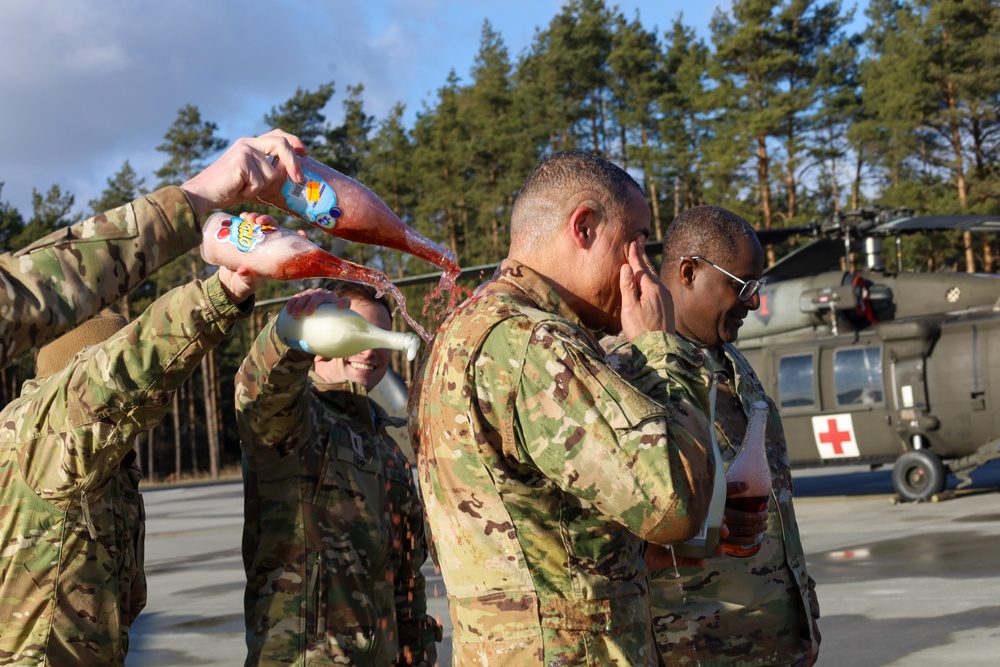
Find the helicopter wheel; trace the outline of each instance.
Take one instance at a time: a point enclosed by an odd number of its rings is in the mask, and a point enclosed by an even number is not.
[[[927,450],[913,450],[905,453],[897,459],[892,472],[892,479],[894,488],[904,501],[925,501],[944,490],[947,482],[947,472],[940,458],[935,454]]]

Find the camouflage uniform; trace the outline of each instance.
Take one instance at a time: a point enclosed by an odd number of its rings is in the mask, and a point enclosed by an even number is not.
[[[125,295],[161,266],[198,245],[201,239],[200,224],[181,188],[168,187],[119,208],[54,232],[20,251],[0,254],[0,366],[35,346],[41,346]]]
[[[541,276],[515,261],[505,260],[495,276],[441,326],[411,397],[411,429],[436,557],[446,580],[453,626],[453,664],[516,667],[540,665],[656,665],[656,656],[650,629],[646,568],[641,553],[643,538],[662,544],[691,538],[706,515],[712,472],[704,447],[693,440],[677,420],[688,418],[661,404],[663,380],[653,367],[631,386],[608,368],[596,340]],[[654,358],[663,357],[664,333],[645,333],[636,342]]]
[[[247,574],[245,605],[248,650],[247,665],[268,664],[385,666],[392,665],[433,665],[436,660],[435,634],[440,632],[426,613],[425,582],[420,570],[427,557],[422,508],[409,462],[385,430],[394,420],[368,398],[364,386],[349,382],[330,384],[311,371],[314,357],[290,348],[277,337],[273,319],[262,331],[236,377],[237,416],[244,452],[245,505],[244,562]]]
[[[679,579],[673,569],[651,573],[651,595],[654,630],[658,646],[667,665],[687,665],[741,667],[792,665],[805,656],[808,645],[818,652],[819,636],[815,626],[819,611],[814,582],[808,575],[792,502],[792,482],[780,416],[744,356],[731,343],[712,350],[703,349],[681,336],[669,336],[665,357],[661,359],[678,391],[697,398],[707,412],[709,390],[713,374],[719,381],[716,409],[716,432],[722,455],[727,465],[739,451],[753,401],[766,400],[771,408],[765,441],[773,481],[767,529],[760,552],[748,558],[725,557],[708,559],[704,568],[679,567]],[[605,340],[605,348],[612,351],[607,361],[628,378],[635,361],[628,342],[620,338],[613,343]]]
[[[221,341],[243,312],[228,300],[216,275],[202,283],[197,281],[175,289],[160,298],[137,319],[106,342],[84,349],[67,368],[41,381],[29,380],[23,386],[21,395],[3,410],[0,431],[0,529],[0,665],[108,666],[124,664],[128,643],[128,629],[147,601],[143,564],[144,514],[132,449],[135,437],[158,423],[168,410],[174,390],[193,372],[204,355]]]

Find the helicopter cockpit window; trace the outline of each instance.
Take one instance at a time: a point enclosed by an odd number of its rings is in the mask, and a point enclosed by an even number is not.
[[[785,408],[810,407],[816,405],[814,381],[814,356],[810,354],[781,357],[779,364],[779,387],[780,407]]]
[[[836,350],[834,358],[834,378],[838,404],[841,406],[870,404],[883,402],[881,349],[876,347]]]

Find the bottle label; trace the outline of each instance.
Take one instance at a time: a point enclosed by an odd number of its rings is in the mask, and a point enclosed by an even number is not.
[[[253,250],[259,243],[263,242],[265,235],[279,230],[273,225],[266,225],[255,224],[242,218],[234,216],[228,220],[223,220],[217,233],[217,237],[219,241],[232,243],[240,251],[245,253]]]
[[[333,188],[314,172],[305,169],[306,182],[302,183],[296,183],[290,179],[286,182],[281,191],[287,205],[296,215],[309,222],[329,230],[335,227],[338,218],[342,216],[342,211],[337,205],[337,195]]]

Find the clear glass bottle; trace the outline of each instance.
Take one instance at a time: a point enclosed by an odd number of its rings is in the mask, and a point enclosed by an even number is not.
[[[389,349],[405,351],[409,360],[414,360],[421,340],[414,334],[389,331],[375,326],[350,309],[337,307],[334,303],[322,303],[309,315],[302,315],[297,319],[291,316],[284,307],[280,312],[275,325],[277,334],[290,346],[328,359],[348,357],[368,349]]]
[[[727,499],[727,505],[738,510],[748,512],[766,512],[771,492],[771,477],[765,448],[766,432],[770,409],[766,401],[755,401],[751,407],[751,412],[746,432],[740,450],[731,463],[726,474],[727,482],[743,481],[749,485],[747,489]],[[758,552],[761,546],[762,534],[753,544],[743,545],[724,544],[727,555],[739,557],[749,557]]]
[[[715,459],[715,473],[713,483],[713,491],[706,520],[698,534],[690,540],[673,546],[674,555],[689,558],[710,558],[715,556],[720,537],[720,531],[726,503],[726,473],[716,437],[715,420],[715,408],[718,385],[714,379],[709,392],[709,428],[711,444],[710,456]]]

